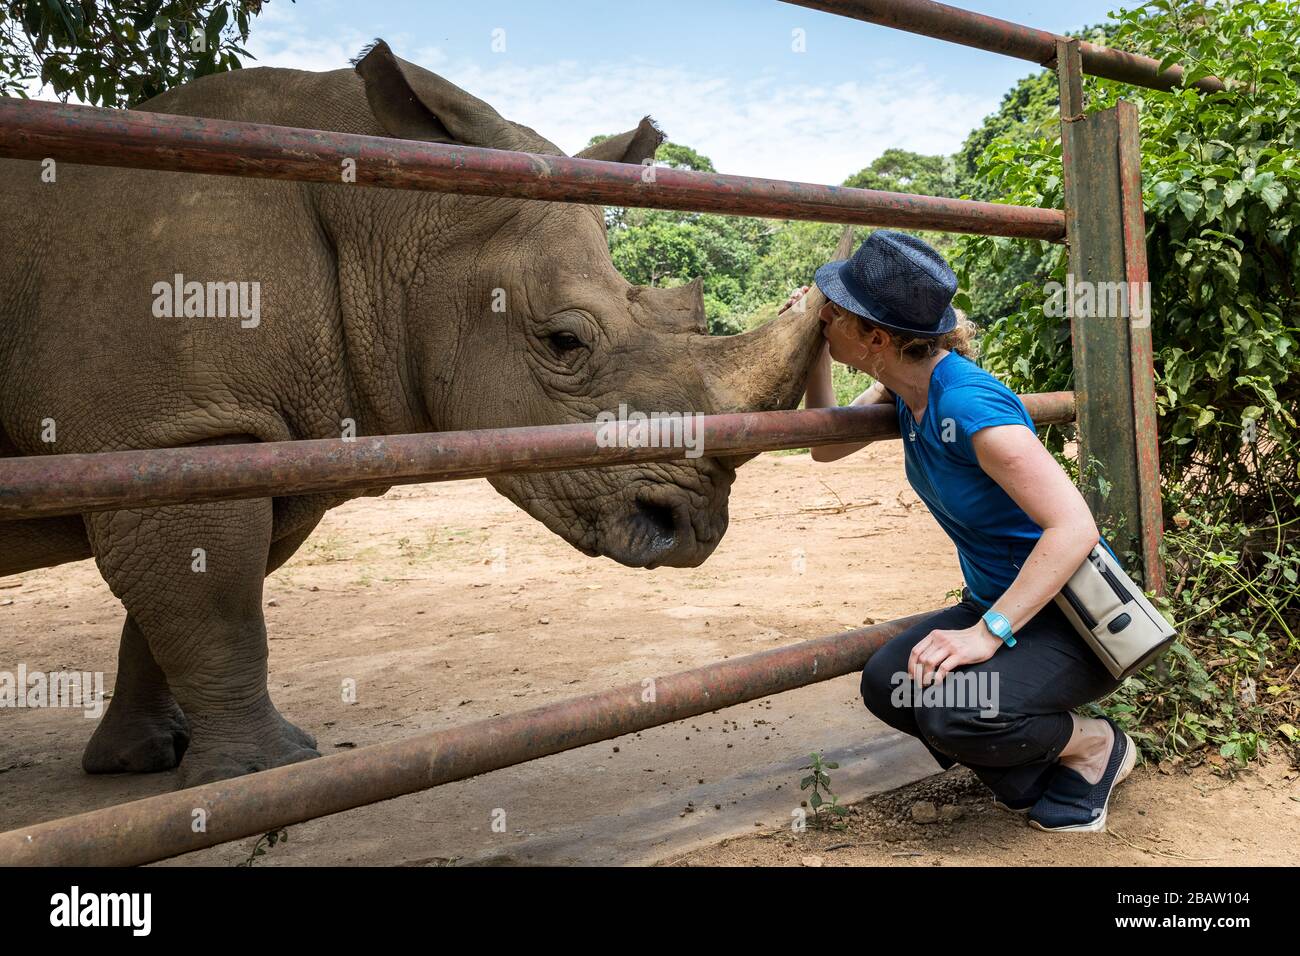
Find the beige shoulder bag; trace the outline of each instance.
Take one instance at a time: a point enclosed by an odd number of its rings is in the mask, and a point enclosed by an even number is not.
[[[1105,547],[1098,543],[1054,600],[1115,679],[1124,679],[1139,670],[1166,650],[1174,640],[1175,630],[1147,599],[1141,588],[1124,572]]]

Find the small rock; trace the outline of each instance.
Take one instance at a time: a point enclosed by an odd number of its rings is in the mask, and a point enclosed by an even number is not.
[[[920,824],[931,824],[937,822],[939,818],[938,811],[934,803],[929,801],[918,801],[911,806],[911,817],[914,822]]]
[[[815,855],[801,856],[801,865],[808,867],[821,867],[823,863],[822,857]]]
[[[940,822],[949,823],[953,822],[959,819],[963,816],[963,812],[962,808],[956,805],[944,805],[938,809],[938,818]]]
[[[550,617],[541,617],[538,622],[543,625],[546,625],[550,623]]]
[[[272,599],[267,600],[266,605],[268,607],[278,607],[279,605],[277,599],[272,598]]]

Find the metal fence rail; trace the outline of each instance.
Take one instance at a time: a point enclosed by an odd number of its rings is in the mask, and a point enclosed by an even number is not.
[[[860,670],[878,647],[927,615],[917,615],[742,657],[546,706],[335,754],[242,777],[211,783],[0,833],[0,866],[134,866],[197,850],[432,787],[739,704]],[[194,832],[195,810],[204,811],[205,830]]]
[[[686,447],[608,446],[608,440],[618,434],[616,424],[585,423],[339,439],[255,443],[0,459],[0,521],[172,504],[337,491],[382,486],[687,458]],[[900,437],[893,406],[850,407],[701,416],[696,447],[711,458],[809,446]],[[1039,425],[1061,424],[1075,419],[1074,395],[1070,391],[1022,396],[1027,409]]]
[[[1056,210],[654,167],[653,181],[646,181],[645,167],[631,164],[193,117],[0,98],[0,157],[35,160],[51,157],[67,163],[340,184],[344,160],[354,160],[356,185],[524,199],[616,205],[1029,238],[1058,241],[1064,238],[1064,214]]]
[[[787,3],[1026,60],[1048,67],[1055,66],[1057,41],[1065,38],[1052,33],[928,0],[782,0]],[[1087,74],[1160,90],[1168,90],[1183,85],[1185,72],[1180,66],[1172,66],[1162,72],[1159,62],[1153,59],[1081,41],[1082,68]],[[1195,80],[1192,86],[1206,92],[1214,92],[1225,88],[1222,80],[1212,75]]]

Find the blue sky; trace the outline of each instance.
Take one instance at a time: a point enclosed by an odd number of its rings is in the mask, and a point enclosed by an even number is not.
[[[591,135],[625,130],[648,112],[672,138],[709,155],[723,172],[837,183],[893,145],[925,152],[952,152],[1017,79],[1033,71],[1033,64],[768,0],[657,0],[653,3],[586,0],[437,0],[423,3],[404,0],[271,0],[253,26],[250,48],[261,65],[316,69],[339,69],[369,39],[382,36],[400,56],[436,71],[489,102],[509,118],[528,124],[571,153],[582,147]],[[1120,4],[1095,0],[1044,3],[1027,0],[968,0],[967,8],[1055,32],[1067,32],[1102,21]],[[805,31],[806,53],[792,51],[792,30]]]

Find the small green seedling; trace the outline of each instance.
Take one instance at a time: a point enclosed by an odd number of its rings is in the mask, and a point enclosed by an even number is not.
[[[261,836],[255,844],[247,860],[237,865],[243,867],[251,867],[257,858],[265,855],[267,851],[278,843],[285,843],[288,839],[288,829],[280,829],[271,831]]]
[[[832,792],[830,776],[826,771],[839,769],[839,763],[832,761],[824,761],[820,752],[810,754],[811,763],[799,769],[813,771],[802,779],[800,785],[801,790],[813,790],[808,800],[814,814],[814,826],[842,829],[847,825],[840,819],[848,815],[848,808],[838,804],[838,797]]]

